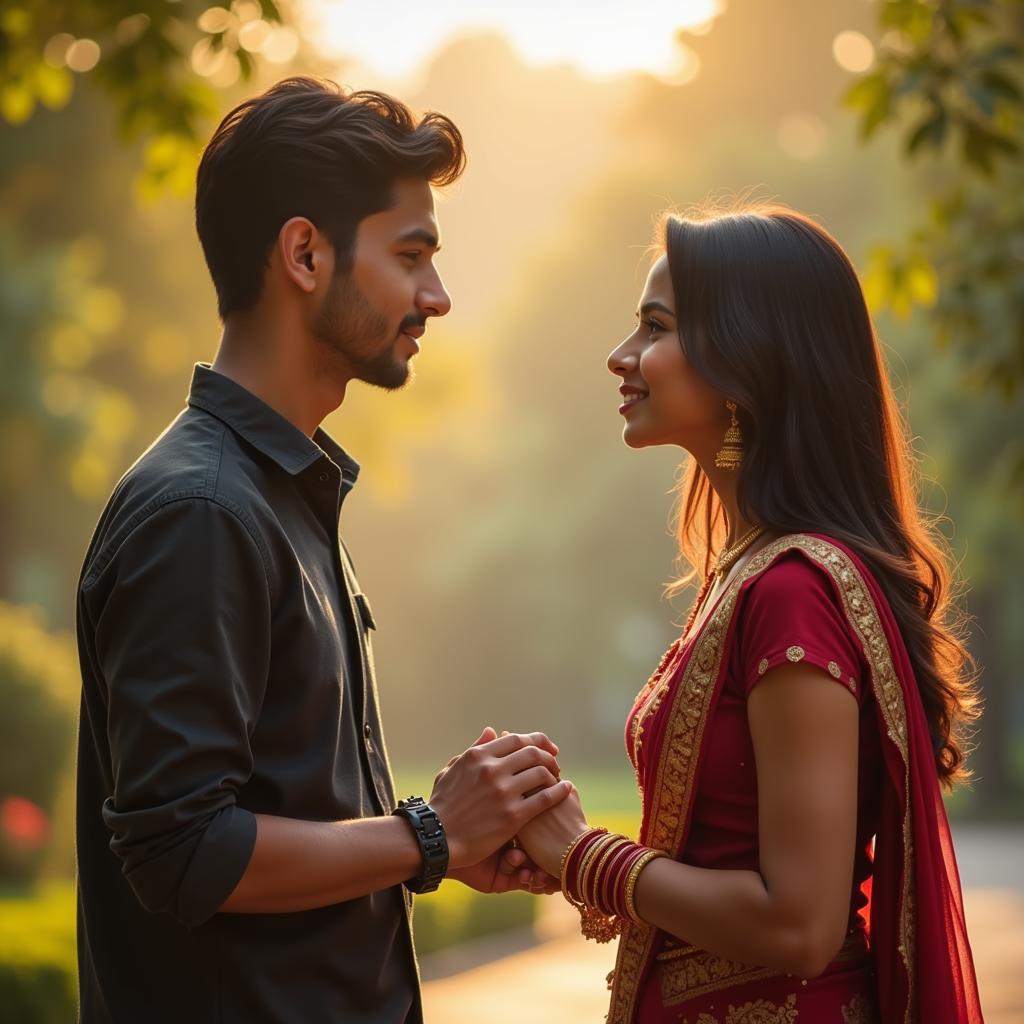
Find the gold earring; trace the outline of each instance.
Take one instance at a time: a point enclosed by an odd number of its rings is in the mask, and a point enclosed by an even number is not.
[[[737,407],[735,402],[727,399],[726,406],[731,412],[731,422],[725,434],[722,447],[715,455],[715,467],[733,471],[738,470],[742,462],[743,454],[743,439],[739,423],[736,414]]]

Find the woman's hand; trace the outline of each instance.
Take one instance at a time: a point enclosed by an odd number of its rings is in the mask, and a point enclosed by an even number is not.
[[[538,868],[528,857],[523,849],[507,845],[478,864],[450,871],[447,876],[483,893],[499,893],[511,891],[522,891],[548,895],[559,892],[560,882]]]
[[[536,816],[518,831],[517,838],[534,863],[555,879],[559,879],[562,856],[573,840],[588,828],[579,793],[575,786],[570,783],[569,795],[554,807]]]

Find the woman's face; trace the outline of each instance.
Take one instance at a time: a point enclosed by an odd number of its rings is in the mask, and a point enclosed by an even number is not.
[[[623,437],[626,444],[634,448],[667,444],[678,445],[688,450],[703,463],[720,445],[729,420],[724,397],[703,380],[687,361],[679,337],[673,291],[667,259],[663,254],[651,267],[639,304],[636,329],[607,357],[609,370],[623,380],[619,389],[624,401],[619,410],[625,421]]]

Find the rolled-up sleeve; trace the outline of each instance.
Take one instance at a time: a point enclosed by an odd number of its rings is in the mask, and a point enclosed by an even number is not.
[[[168,912],[187,927],[201,924],[217,911],[244,873],[256,839],[255,815],[237,804],[239,791],[253,773],[252,737],[264,694],[269,669],[271,604],[265,562],[252,531],[235,512],[207,498],[188,498],[167,503],[133,528],[95,579],[86,582],[97,662],[108,692],[107,723],[113,790],[102,805],[103,818],[112,833],[110,846],[141,905],[151,912]]]

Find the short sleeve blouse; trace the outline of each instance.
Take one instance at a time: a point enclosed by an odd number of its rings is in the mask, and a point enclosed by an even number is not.
[[[795,550],[783,556],[750,584],[742,602],[737,623],[736,669],[746,696],[769,670],[783,663],[810,662],[851,691],[861,703],[863,695],[862,655],[839,604],[840,599],[828,575]]]

